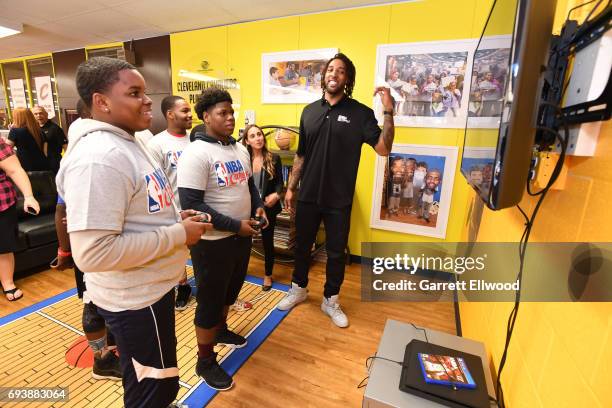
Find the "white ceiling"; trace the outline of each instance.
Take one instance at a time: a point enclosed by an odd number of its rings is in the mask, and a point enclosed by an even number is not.
[[[120,0],[0,0],[0,26],[3,22],[23,23],[24,33],[0,39],[0,59],[24,56],[47,52],[79,48],[90,45],[150,37],[176,32],[262,19],[395,2],[388,0]]]

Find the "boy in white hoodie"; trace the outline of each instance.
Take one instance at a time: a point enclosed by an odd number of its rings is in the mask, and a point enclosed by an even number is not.
[[[99,57],[90,59],[79,66],[76,81],[79,94],[90,110],[93,118],[79,121],[57,178],[58,191],[66,203],[67,219],[74,260],[85,273],[88,294],[111,329],[119,348],[123,377],[125,407],[167,407],[175,398],[179,390],[176,348],[174,305],[174,286],[183,273],[187,254],[187,246],[197,242],[206,227],[199,215],[182,220],[175,205],[171,187],[162,170],[134,134],[149,127],[152,119],[151,99],[145,95],[145,82],[141,74],[130,64],[116,59]]]

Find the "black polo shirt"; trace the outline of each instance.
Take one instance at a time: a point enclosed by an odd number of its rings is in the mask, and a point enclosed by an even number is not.
[[[56,173],[58,172],[62,156],[61,155],[63,145],[68,143],[66,137],[62,128],[49,119],[41,128],[44,138],[48,145],[47,150],[47,157],[51,166],[52,171]]]
[[[300,133],[297,154],[304,158],[299,195],[299,201],[315,203],[322,207],[342,208],[352,204],[362,144],[367,143],[373,147],[377,144],[381,132],[372,109],[351,98],[345,97],[332,107],[324,98],[306,106],[302,113],[300,123]]]

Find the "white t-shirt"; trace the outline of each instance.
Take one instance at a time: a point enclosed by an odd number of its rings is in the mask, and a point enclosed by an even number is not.
[[[180,201],[178,196],[177,177],[177,170],[178,160],[186,146],[190,145],[190,140],[188,135],[176,136],[164,130],[148,141],[147,147],[152,155],[161,166],[171,184],[177,206],[180,208]]]
[[[181,219],[173,203],[171,187],[162,170],[148,158],[144,147],[135,141],[134,137],[111,125],[86,118],[74,130],[80,133],[71,139],[71,150],[63,159],[57,179],[58,192],[66,203],[67,215],[67,229],[69,233],[88,230],[105,230],[122,234],[157,233],[160,228],[173,226]],[[183,273],[188,254],[186,246],[182,245],[176,247],[165,255],[129,269],[115,270],[86,271],[86,282],[88,295],[95,304],[107,310],[114,311],[139,309],[153,304],[177,284]]]
[[[250,157],[247,149],[242,144],[236,143],[224,145],[219,142],[208,142],[201,140],[196,140],[187,146],[179,159],[177,175],[177,187],[195,189],[204,191],[204,202],[218,212],[222,214],[238,220],[246,220],[250,219],[251,201],[248,180],[252,175]],[[202,235],[202,239],[215,240],[227,237],[235,233],[227,231],[212,230]]]

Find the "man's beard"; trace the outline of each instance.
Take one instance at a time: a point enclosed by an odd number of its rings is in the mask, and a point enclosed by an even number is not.
[[[346,86],[346,84],[344,87],[340,88],[339,86],[335,92],[330,91],[327,87],[327,84],[325,84],[325,88],[324,89],[327,94],[334,96],[343,94],[345,90]]]

